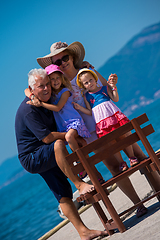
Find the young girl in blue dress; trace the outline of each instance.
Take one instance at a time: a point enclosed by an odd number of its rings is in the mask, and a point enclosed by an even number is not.
[[[63,73],[57,65],[55,65],[51,64],[45,68],[46,72],[49,77],[51,82],[52,92],[52,104],[41,102],[41,106],[46,108],[49,110],[53,111],[53,112],[57,126],[57,131],[62,132],[67,132],[65,136],[65,138],[69,145],[72,151],[74,151],[78,148],[79,148],[76,138],[79,136],[83,138],[87,138],[91,136],[88,130],[85,125],[83,120],[79,113],[75,110],[72,103],[73,101],[72,92],[72,88],[70,82],[68,79],[64,77]]]
[[[85,105],[86,103],[86,108],[83,107],[76,103],[74,103],[74,107],[79,110],[86,114],[92,115],[96,123],[96,131],[98,138],[99,138],[105,135],[123,125],[130,121],[112,101],[117,102],[119,98],[116,85],[110,82],[110,86],[108,86],[106,80],[106,86],[101,87],[97,85],[98,78],[95,72],[87,68],[83,68],[78,72],[77,79],[77,83],[79,87],[87,91],[84,95]],[[137,165],[138,161],[134,154],[132,146],[126,147],[126,151],[130,161],[131,166]],[[128,169],[126,162],[124,162],[121,156],[120,152],[115,154],[115,156],[118,161],[120,165],[120,171],[124,171]],[[129,134],[128,132],[125,136]]]

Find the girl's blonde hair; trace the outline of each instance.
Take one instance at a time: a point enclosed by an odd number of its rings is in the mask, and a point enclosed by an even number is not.
[[[69,80],[62,74],[61,75],[62,79],[62,83],[64,86],[65,87],[71,90],[72,92],[73,89],[71,84]]]
[[[87,68],[84,68],[80,70],[79,71],[77,75],[77,80],[76,81],[78,86],[81,88],[85,89],[85,88],[82,83],[80,79],[84,73],[85,74],[88,73],[88,72],[92,74],[96,81],[97,82],[98,81],[98,77],[95,72]]]
[[[58,72],[60,71],[55,71],[56,74],[57,72],[60,76],[62,80],[61,88],[62,87],[63,88],[67,88],[71,91],[73,91],[73,90],[72,86],[70,82],[63,74],[64,73]],[[54,89],[52,88],[53,93],[54,93]]]

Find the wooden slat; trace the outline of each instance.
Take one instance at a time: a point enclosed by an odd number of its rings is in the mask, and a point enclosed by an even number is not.
[[[119,181],[131,175],[138,170],[145,167],[149,164],[151,163],[151,159],[149,158],[147,159],[146,159],[142,161],[137,165],[133,167],[131,167],[127,170],[122,173],[121,174],[114,177],[113,177],[107,181],[103,184],[102,185],[103,189],[106,189]],[[93,195],[97,195],[95,199],[101,198],[100,197],[98,192],[97,194],[95,190],[89,193],[85,193],[87,194],[83,195],[83,200],[86,200],[92,197],[93,199]],[[79,201],[81,201],[79,197],[76,199]]]
[[[66,156],[66,159],[69,164],[71,164],[76,161],[78,161],[78,157],[76,153],[77,152],[74,152]]]
[[[124,149],[128,146],[131,145],[136,142],[140,140],[137,134],[138,133],[133,133],[133,134],[125,138],[118,142],[117,142],[110,146],[106,146],[108,145],[106,143],[105,149],[99,152],[92,156],[88,159],[89,163],[91,164],[93,160],[93,162],[94,164],[99,162],[107,158],[108,158],[114,154]],[[147,136],[154,132],[152,125],[145,126],[142,130],[145,135],[146,136]],[[94,160],[97,159],[96,161]]]
[[[142,161],[137,165],[131,168],[130,168],[126,171],[122,173],[121,174],[114,177],[113,177],[107,181],[103,184],[102,185],[104,189],[107,189],[107,187],[111,186],[118,181],[119,181],[124,178],[129,176],[135,172],[136,171],[147,166],[149,166],[153,164],[154,163],[152,163],[150,158],[147,158]],[[83,200],[79,197],[78,196],[77,200],[80,201],[86,200],[90,198],[95,194],[97,198],[97,199],[101,197],[100,196],[95,190],[91,192],[86,194],[83,196]],[[156,157],[160,158],[160,152],[159,152],[155,154],[158,156]],[[93,198],[93,202],[94,202],[94,198]],[[88,200],[88,205],[89,203],[89,202]]]
[[[133,130],[133,126],[132,126],[131,122],[130,122],[126,124],[117,129],[106,135],[97,140],[96,140],[81,148],[81,151],[82,149],[84,155],[86,155],[90,153],[91,152],[96,151],[97,148],[101,147],[104,143],[105,142],[109,142],[117,138],[117,136],[119,136],[123,135],[128,132],[132,130]],[[141,125],[148,121],[148,118],[146,114],[142,114],[142,115],[136,118],[137,122]]]
[[[132,124],[138,135],[146,150],[150,157],[151,157],[152,161],[156,163],[157,167],[159,170],[160,172],[160,162],[155,153],[149,142],[145,136],[145,135],[140,127],[137,122],[136,119],[132,119],[134,120],[131,120]]]
[[[97,164],[105,159],[109,158],[109,157],[118,152],[124,149],[128,146],[131,145],[136,142],[139,141],[139,137],[138,137],[137,133],[131,133],[133,134],[125,138],[118,142],[117,142],[110,146],[108,146],[108,143],[104,144],[103,149],[102,151],[102,147],[99,148],[97,153],[95,155],[88,157],[87,155],[87,159],[90,165],[91,164]],[[142,130],[145,136],[147,136],[154,132],[154,130],[151,124],[148,124],[150,125],[144,127]],[[75,173],[73,174],[77,174],[81,171],[83,171],[83,167],[79,167],[81,166],[81,163],[79,163],[79,164],[73,167],[72,170]],[[82,149],[83,155],[84,153]],[[98,138],[97,143],[99,140]]]
[[[105,142],[107,146],[107,143],[117,138],[117,136],[119,136],[123,135],[127,132],[132,130],[133,128],[133,127],[130,121],[129,123],[128,123],[124,125],[112,132],[106,135],[101,138],[90,143],[86,146],[82,147],[81,150],[82,150],[84,155],[86,155],[90,153],[95,151],[104,145],[104,141]],[[76,153],[75,152],[73,153],[68,155],[66,158],[69,164],[71,164],[75,161],[78,161],[78,158]],[[140,125],[143,124],[148,121],[148,118],[146,114],[142,114],[142,115],[136,118],[136,120]]]

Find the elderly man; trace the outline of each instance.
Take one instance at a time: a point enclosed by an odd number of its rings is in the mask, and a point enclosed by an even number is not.
[[[36,107],[25,103],[30,99],[26,97],[21,104],[17,112],[15,121],[16,141],[17,139],[18,155],[19,159],[23,167],[30,173],[38,173],[46,182],[60,204],[62,210],[65,215],[72,223],[78,232],[81,239],[86,240],[92,239],[98,236],[107,235],[106,231],[91,230],[86,227],[81,220],[73,202],[72,201],[72,192],[71,187],[67,179],[67,177],[74,183],[80,194],[84,193],[91,190],[93,186],[84,182],[79,178],[73,174],[68,164],[65,159],[65,157],[68,153],[64,144],[65,133],[56,132],[56,124],[52,112],[42,107]],[[51,94],[51,88],[49,79],[44,69],[34,69],[29,72],[28,77],[29,88],[32,94],[30,98],[37,97],[40,101],[47,102],[50,100]]]

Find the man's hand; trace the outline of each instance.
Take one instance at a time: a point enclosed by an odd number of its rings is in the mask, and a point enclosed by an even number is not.
[[[66,132],[51,132],[49,135],[42,139],[42,141],[46,144],[48,144],[55,141],[59,139],[64,140],[65,140],[65,138]]]

